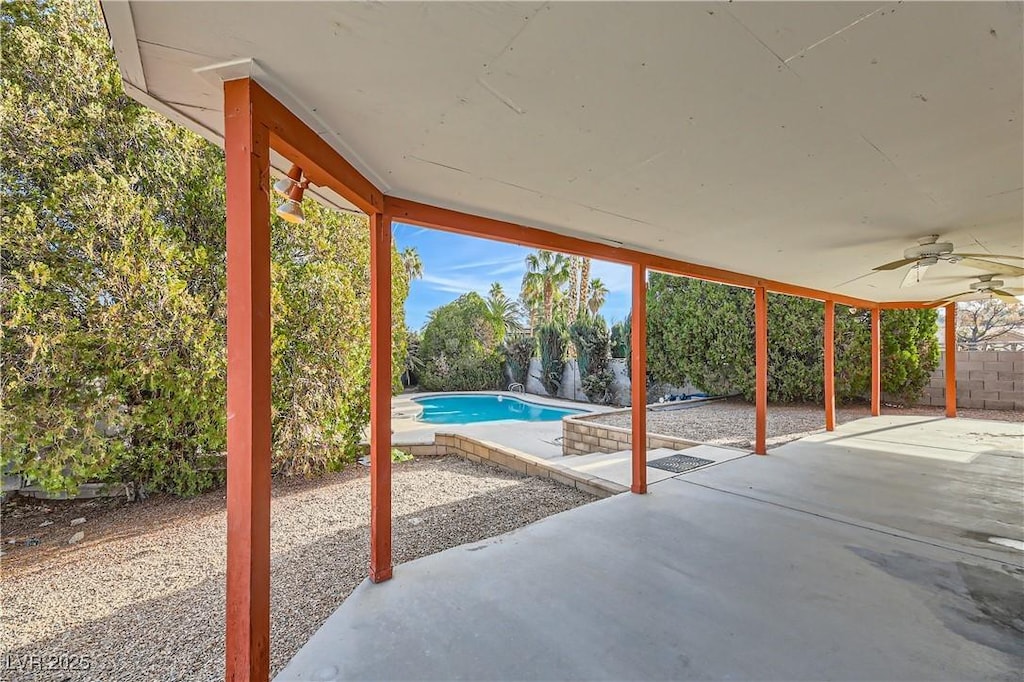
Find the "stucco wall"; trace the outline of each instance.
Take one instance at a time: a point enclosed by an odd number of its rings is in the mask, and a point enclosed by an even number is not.
[[[626,367],[626,360],[614,357],[610,362],[613,378],[609,405],[631,405],[631,384]],[[557,397],[570,400],[590,402],[583,390],[577,360],[569,360],[563,373],[562,382]],[[549,396],[540,380],[541,367],[539,358],[535,358],[531,360],[526,388],[527,392],[544,396]],[[648,402],[657,402],[658,398],[668,394],[692,394],[698,392],[696,388],[688,384],[682,387],[658,385],[649,390]]]
[[[583,389],[577,361],[569,360],[563,372],[562,381],[557,397],[565,399],[585,402],[589,402]],[[611,404],[626,405],[630,400],[630,382],[625,370],[625,362],[621,359],[611,359],[611,368],[613,373],[612,394]],[[541,373],[541,365],[538,357],[531,360],[526,388],[527,392],[544,396],[549,396],[540,379]]]
[[[1024,351],[958,351],[956,359],[957,407],[1005,410],[1024,410]],[[944,366],[945,360],[943,352],[938,369],[934,372],[919,405],[945,406],[945,379]]]

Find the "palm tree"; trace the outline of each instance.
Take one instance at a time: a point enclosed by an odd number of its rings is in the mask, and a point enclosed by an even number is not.
[[[524,286],[520,293],[518,301],[521,308],[526,312],[529,332],[532,334],[536,327],[542,311],[542,292],[535,291]]]
[[[566,321],[570,326],[580,311],[580,300],[581,282],[580,278],[582,257],[576,256],[568,256],[570,273],[568,290],[566,293],[564,304],[564,310]]]
[[[562,286],[568,282],[570,275],[570,267],[569,260],[565,255],[545,250],[541,250],[527,255],[526,260],[527,271],[523,278],[523,289],[542,292],[543,308],[543,318],[545,322],[550,322],[553,318],[553,307],[556,290],[560,290]]]
[[[609,291],[604,283],[599,278],[595,278],[589,282],[590,293],[587,303],[587,307],[592,315],[596,315],[606,300]]]
[[[407,276],[408,281],[412,281],[416,279],[421,279],[423,275],[423,265],[417,250],[413,247],[408,247],[401,251],[399,255]]]
[[[589,306],[589,288],[591,284],[590,274],[591,270],[591,258],[583,258],[581,263],[580,280],[580,286],[578,300],[576,303],[578,314],[582,315]]]
[[[494,282],[491,286],[487,300],[488,318],[494,327],[497,335],[497,340],[499,344],[503,342],[508,332],[517,332],[523,330],[521,321],[522,311],[518,303],[507,296],[500,283]]]

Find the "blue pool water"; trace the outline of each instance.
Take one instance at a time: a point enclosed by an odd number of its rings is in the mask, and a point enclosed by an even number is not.
[[[567,415],[582,413],[582,410],[567,409],[550,407],[524,401],[513,397],[496,395],[447,395],[412,399],[424,408],[419,421],[435,424],[463,424],[479,422],[502,420],[535,421],[556,421]]]

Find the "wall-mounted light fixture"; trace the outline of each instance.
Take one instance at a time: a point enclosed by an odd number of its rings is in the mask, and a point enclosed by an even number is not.
[[[308,180],[302,180],[294,183],[287,195],[287,200],[276,208],[276,214],[285,221],[294,224],[300,224],[304,223],[304,215],[301,206],[304,191],[308,184]]]
[[[293,164],[288,172],[286,176],[277,181],[273,186],[273,190],[278,194],[287,198],[294,187],[300,183],[302,176],[302,169],[298,166]]]

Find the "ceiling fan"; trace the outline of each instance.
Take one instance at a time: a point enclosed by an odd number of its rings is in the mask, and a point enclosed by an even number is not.
[[[932,302],[936,304],[953,302],[966,299],[981,294],[989,294],[1007,303],[1015,304],[1019,302],[1016,296],[1024,294],[1024,289],[1004,289],[1004,280],[994,279],[995,275],[980,275],[978,281],[970,282],[969,290]]]
[[[1016,276],[1024,275],[1024,268],[991,260],[991,258],[1024,260],[1023,256],[980,253],[954,253],[954,245],[950,242],[938,242],[938,235],[929,235],[918,240],[918,246],[909,248],[904,251],[904,258],[873,268],[874,271],[889,271],[913,264],[906,274],[901,287],[911,286],[921,281],[927,269],[941,260],[951,263],[959,263],[998,274],[1004,274]]]

